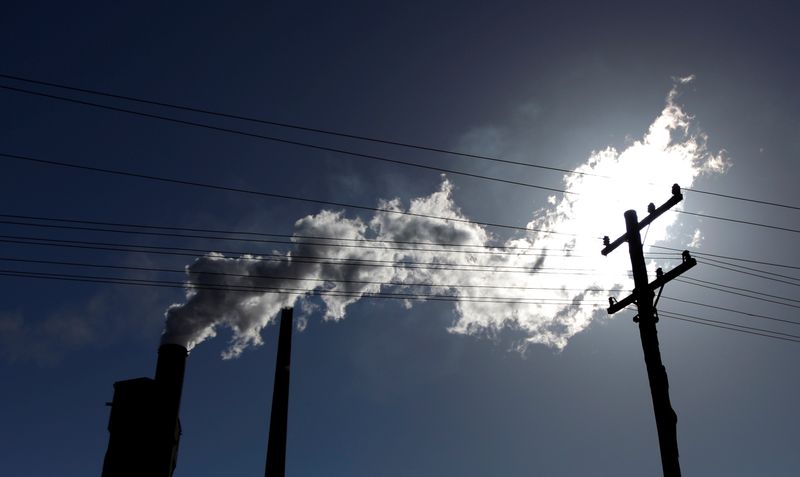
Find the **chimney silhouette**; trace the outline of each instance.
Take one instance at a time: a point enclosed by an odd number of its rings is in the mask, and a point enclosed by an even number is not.
[[[272,403],[269,430],[265,477],[285,477],[285,464],[288,416],[291,345],[293,321],[293,308],[282,308],[281,313]]]
[[[109,403],[111,410],[108,427],[109,433],[109,442],[103,466],[102,477],[131,477],[136,476],[171,477],[176,466],[179,440],[181,429],[178,417],[187,355],[186,347],[175,344],[161,344],[154,378],[139,378],[115,382],[113,402]]]

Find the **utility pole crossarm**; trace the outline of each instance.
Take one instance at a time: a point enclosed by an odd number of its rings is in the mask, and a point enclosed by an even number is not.
[[[677,183],[672,186],[672,197],[666,202],[657,208],[651,203],[648,208],[649,215],[640,222],[638,224],[637,232],[645,227],[676,204],[683,200],[683,196]],[[605,256],[607,255],[623,243],[629,240],[629,232],[627,232],[611,243],[609,243],[608,236],[604,237],[604,244],[605,246],[600,253]]]
[[[682,255],[683,259],[682,263],[666,273],[661,273],[661,268],[657,269],[657,273],[658,277],[648,285],[649,290],[654,292],[673,279],[679,276],[696,265],[697,263],[695,259],[691,257],[688,251],[684,251]],[[610,305],[607,309],[608,314],[613,314],[636,302],[636,294],[632,293],[621,301],[618,301],[613,298],[609,298]]]

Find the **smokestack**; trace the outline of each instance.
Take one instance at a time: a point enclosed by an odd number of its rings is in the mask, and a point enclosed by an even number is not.
[[[293,312],[293,308],[282,308],[281,314],[278,344],[269,432],[265,477],[285,477],[285,461],[288,415],[289,381]]]
[[[160,399],[157,439],[161,441],[164,452],[161,457],[164,461],[160,466],[166,465],[170,472],[166,475],[171,476],[176,466],[178,447],[181,431],[179,419],[179,412],[186,362],[186,358],[188,353],[186,348],[177,344],[163,344],[159,347],[155,378],[155,387]]]
[[[186,347],[175,344],[164,344],[159,349],[155,379],[145,377],[115,382],[113,399],[108,427],[109,441],[101,477],[126,477],[140,476],[171,477],[176,467],[178,446],[181,431],[178,417],[187,353]]]

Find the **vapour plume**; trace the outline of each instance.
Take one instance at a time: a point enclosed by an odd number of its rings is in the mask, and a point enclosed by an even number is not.
[[[604,316],[609,288],[630,288],[628,256],[623,252],[602,257],[600,235],[617,236],[624,232],[622,212],[636,205],[641,217],[645,215],[647,202],[667,200],[673,182],[689,188],[701,174],[722,173],[729,163],[722,153],[709,154],[704,133],[695,130],[688,115],[676,104],[677,89],[667,95],[666,105],[643,136],[621,151],[612,148],[596,151],[574,171],[587,174],[565,174],[562,185],[570,194],[549,198],[548,203],[532,214],[527,231],[502,239],[481,225],[378,212],[367,218],[348,217],[344,211],[323,210],[295,221],[295,249],[266,256],[227,257],[213,252],[187,266],[187,302],[168,307],[164,342],[176,342],[191,348],[214,335],[221,326],[232,330],[232,340],[223,358],[237,357],[247,347],[262,344],[260,331],[276,317],[281,307],[303,305],[308,309],[322,309],[326,320],[343,320],[348,306],[366,295],[383,292],[449,296],[455,298],[451,333],[493,333],[507,325],[524,334],[521,349],[534,342],[560,349],[597,316]],[[453,183],[443,176],[439,189],[429,195],[412,199],[407,207],[398,199],[380,200],[378,208],[458,219],[469,219],[452,200]],[[404,250],[382,248],[382,242],[363,242],[374,248],[328,247],[300,236],[333,237],[356,240],[444,243],[488,248],[464,247],[407,246]],[[665,214],[650,226],[648,244],[665,239],[676,222],[676,214]],[[407,308],[426,299],[420,296],[403,301]],[[436,263],[436,267],[403,266],[411,262]],[[307,260],[302,257],[331,257],[322,261]],[[420,284],[445,284],[449,287],[427,287]],[[322,293],[314,298],[303,289]],[[266,287],[281,290],[265,292]],[[682,78],[676,85],[690,81]]]

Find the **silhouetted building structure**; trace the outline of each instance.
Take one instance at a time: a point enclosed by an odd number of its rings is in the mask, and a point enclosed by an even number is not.
[[[159,355],[154,379],[143,377],[114,383],[114,394],[108,427],[109,433],[109,442],[103,466],[102,477],[123,477],[134,476],[171,477],[176,466],[179,441],[181,429],[178,417],[187,353],[186,347],[175,344],[162,344],[159,349]]]

